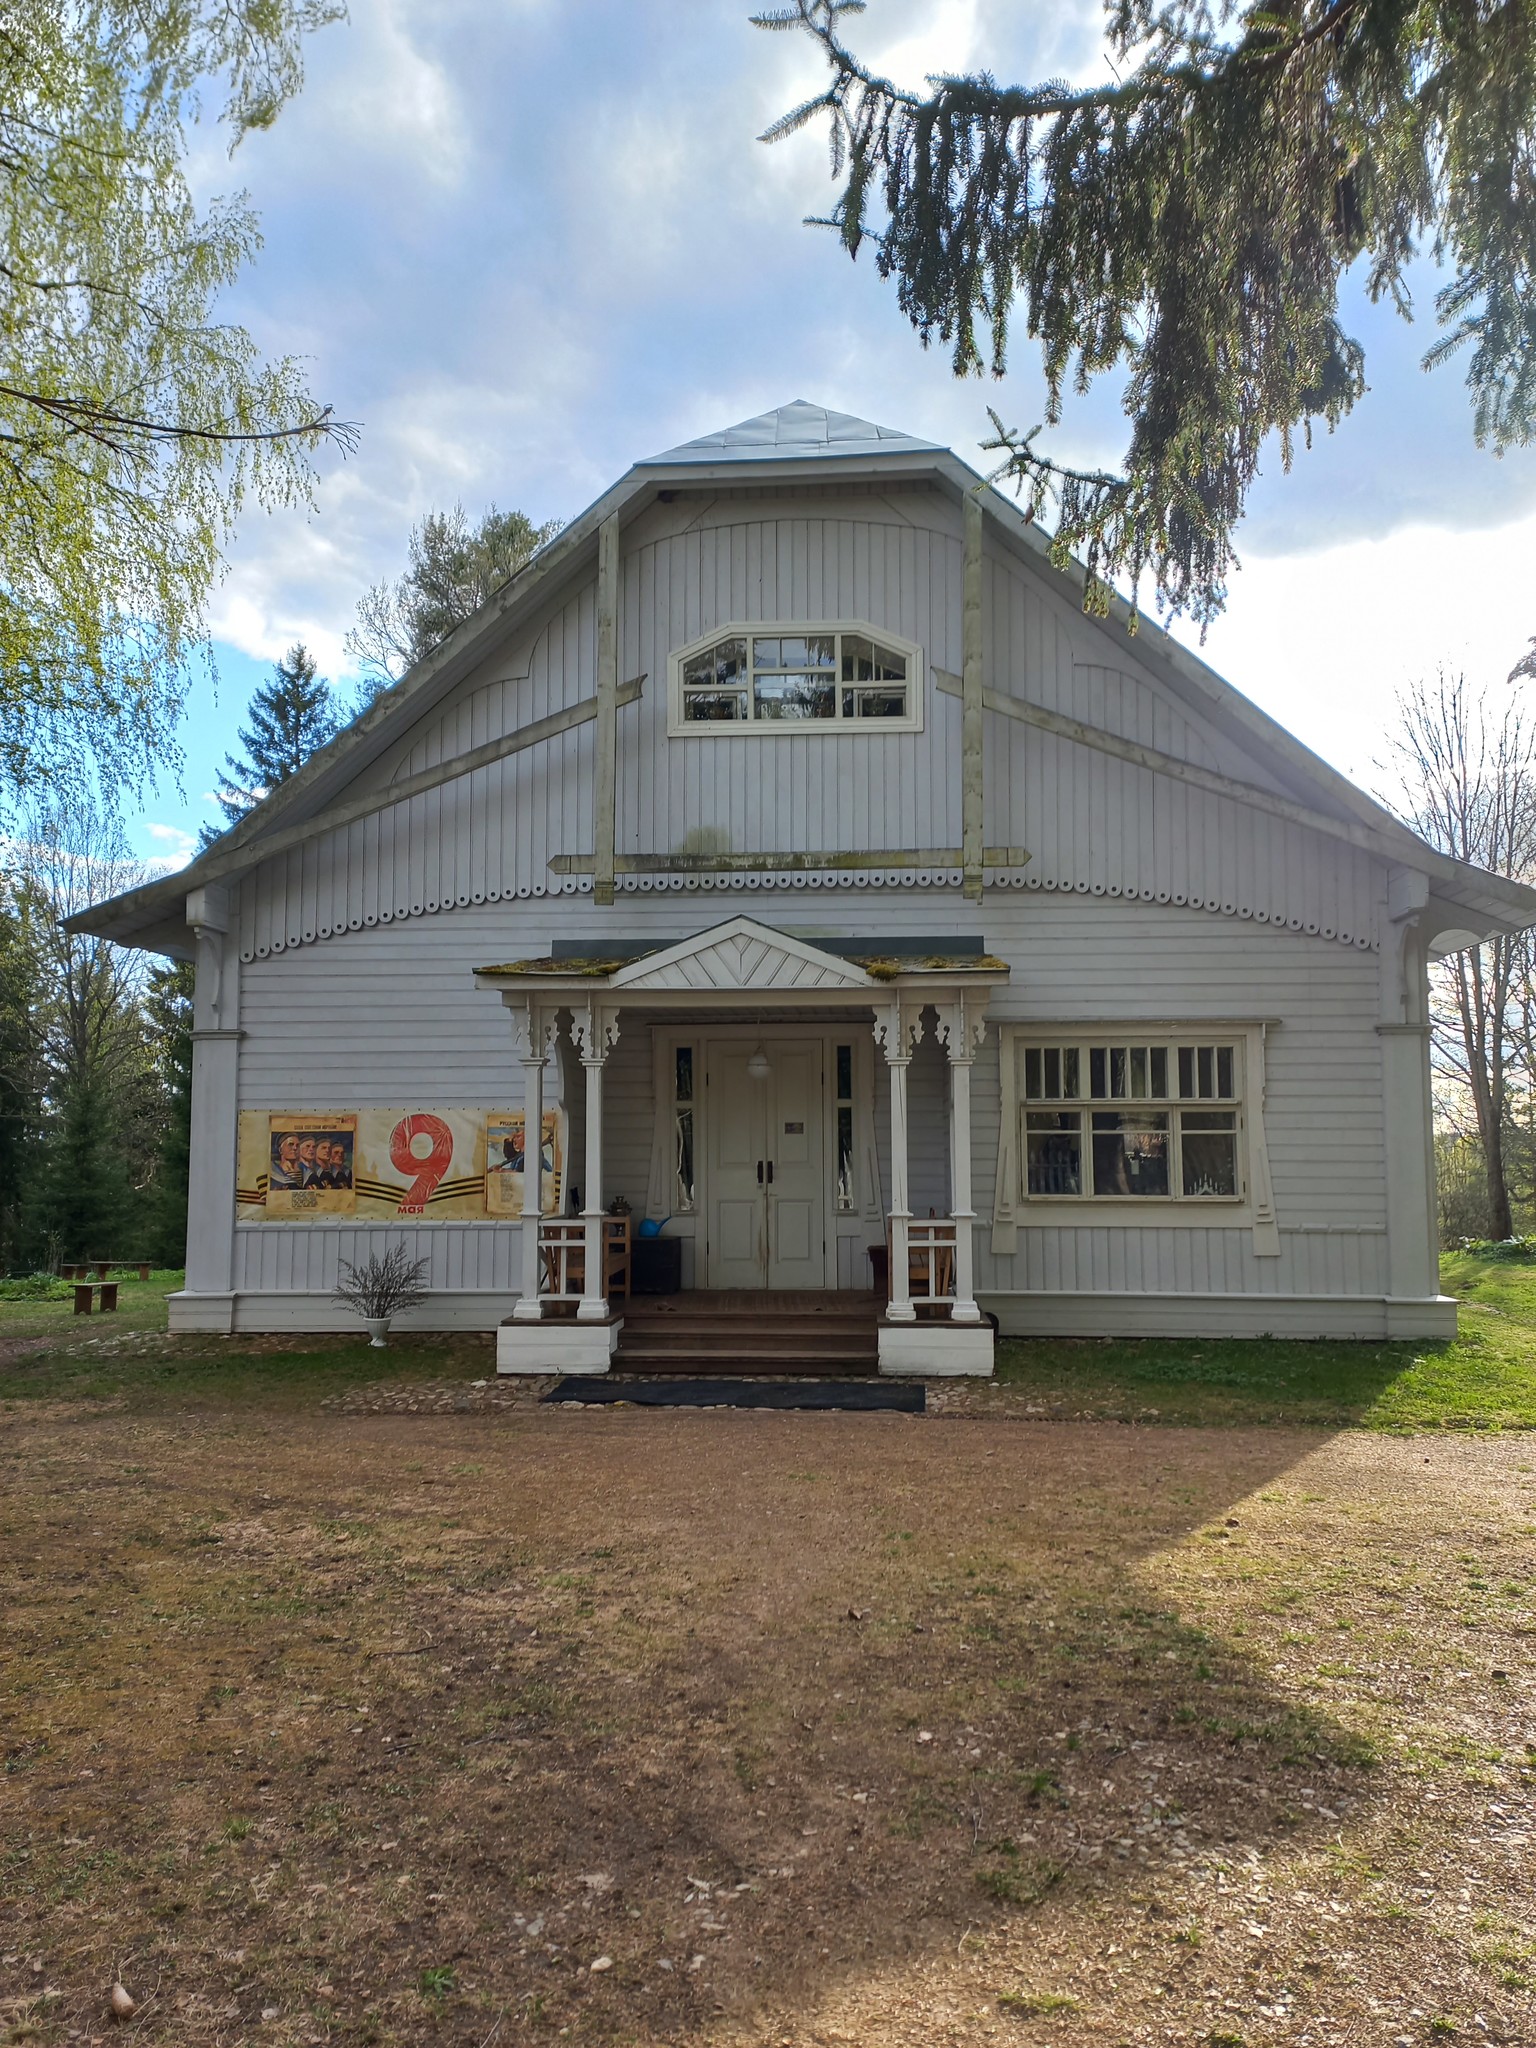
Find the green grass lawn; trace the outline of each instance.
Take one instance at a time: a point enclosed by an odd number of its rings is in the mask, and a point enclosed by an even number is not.
[[[1460,1334],[1452,1344],[1387,1344],[1258,1340],[1005,1340],[999,1345],[995,1400],[1047,1415],[1180,1424],[1292,1423],[1390,1430],[1536,1428],[1536,1264],[1504,1263],[1455,1254],[1442,1261],[1442,1285],[1461,1300]],[[303,1405],[372,1381],[478,1380],[494,1371],[489,1345],[477,1336],[396,1335],[386,1353],[370,1349],[363,1334],[326,1337],[166,1335],[166,1298],[183,1276],[169,1271],[122,1282],[117,1316],[75,1317],[70,1300],[0,1302],[0,1399],[120,1399],[138,1407],[201,1401]]]
[[[306,1404],[360,1385],[384,1380],[477,1379],[495,1370],[490,1345],[483,1336],[394,1335],[386,1352],[372,1349],[360,1325],[355,1336],[279,1336],[167,1335],[167,1296],[184,1284],[181,1271],[155,1271],[148,1282],[121,1275],[118,1312],[77,1317],[70,1299],[0,1301],[0,1399],[124,1399],[136,1407],[195,1402]]]
[[[997,1380],[1049,1414],[1179,1423],[1281,1422],[1391,1429],[1536,1428],[1536,1264],[1505,1263],[1452,1254],[1442,1260],[1442,1287],[1461,1301],[1459,1335],[1450,1344],[1215,1339],[1173,1340],[1006,1340],[999,1345]]]

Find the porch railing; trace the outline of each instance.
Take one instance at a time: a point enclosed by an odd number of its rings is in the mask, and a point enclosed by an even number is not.
[[[585,1262],[586,1224],[581,1218],[544,1218],[539,1225],[540,1264],[540,1299],[550,1301],[579,1302],[582,1297]]]
[[[916,1306],[955,1299],[955,1259],[957,1228],[954,1218],[910,1218],[906,1227],[909,1293]]]

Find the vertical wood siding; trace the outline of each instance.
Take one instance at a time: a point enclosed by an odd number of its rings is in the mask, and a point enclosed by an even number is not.
[[[993,1015],[1020,1021],[1269,1016],[1267,1128],[1282,1257],[1256,1261],[1246,1229],[1022,1226],[1014,1258],[994,1260],[985,1224],[977,1231],[979,1289],[1377,1294],[1386,1288],[1381,1059],[1375,1032],[1382,864],[1337,842],[993,715],[986,726],[987,840],[1028,847],[1031,866],[977,905],[906,870],[812,890],[646,887],[603,909],[558,888],[550,856],[591,851],[592,728],[585,727],[279,857],[241,886],[241,1106],[272,1109],[423,1102],[517,1106],[522,1086],[500,1000],[471,984],[475,965],[545,953],[556,938],[658,946],[745,910],[809,938],[976,936],[1014,967]],[[627,536],[622,579],[621,676],[647,675],[642,702],[619,713],[619,852],[670,851],[702,827],[738,849],[959,847],[960,705],[927,682],[922,734],[667,738],[669,652],[728,621],[859,617],[920,644],[931,667],[960,669],[961,518],[941,497],[854,500],[812,495],[655,508]],[[989,684],[1206,767],[1272,787],[1274,780],[1139,662],[1135,642],[1082,619],[1046,573],[998,548],[988,544]],[[551,603],[542,620],[504,645],[364,779],[387,784],[593,694],[594,598],[589,586]],[[382,1230],[420,1246],[437,1288],[516,1288],[517,1225],[249,1226],[236,1231],[238,1288],[322,1292]],[[645,1207],[653,1123],[649,1029],[629,1018],[605,1080],[608,1141],[604,1191]],[[947,1063],[928,1038],[911,1068],[913,1209],[948,1209]],[[987,1216],[999,1139],[996,1033],[974,1071],[975,1207]],[[583,1182],[581,1068],[569,1064],[570,1179]],[[887,1075],[875,1061],[876,1129],[885,1204],[889,1198]],[[864,1285],[862,1238],[851,1227],[838,1242],[839,1281]]]
[[[931,892],[840,891],[816,898],[814,923],[825,933],[946,937],[970,923],[991,949],[1014,963],[1013,983],[994,998],[993,1017],[1016,1022],[1271,1016],[1265,1117],[1282,1248],[1280,1259],[1254,1259],[1248,1230],[1211,1227],[1021,1228],[1015,1257],[994,1260],[985,1225],[978,1230],[978,1285],[984,1289],[1371,1293],[1385,1290],[1385,1174],[1375,955],[1326,941],[1169,906],[1020,891],[992,892],[977,910]],[[241,1104],[248,1109],[447,1102],[516,1107],[522,1092],[505,1011],[495,993],[474,988],[470,970],[482,961],[544,951],[554,935],[549,907],[485,904],[456,916],[354,934],[244,969]],[[644,1213],[652,1131],[649,1019],[621,1017],[622,1036],[607,1068],[605,1198],[622,1191]],[[238,1287],[315,1289],[334,1284],[336,1258],[388,1226],[248,1225],[238,1229]],[[947,1068],[941,1048],[926,1035],[911,1068],[913,1209],[948,1209]],[[443,1225],[404,1232],[430,1254],[434,1286],[517,1286],[516,1225]],[[634,944],[665,944],[736,908],[668,897],[623,900],[601,915],[585,904],[561,906],[563,925],[578,911]],[[998,1037],[990,1033],[973,1079],[974,1206],[988,1216],[998,1140]],[[884,1061],[875,1061],[875,1120],[885,1205],[889,1205],[888,1092]],[[583,1178],[581,1068],[569,1063],[570,1176]],[[863,1253],[853,1242],[838,1254],[850,1278]]]
[[[701,507],[682,531],[642,519],[627,540],[622,572],[621,674],[647,676],[643,700],[619,713],[618,850],[665,854],[701,830],[735,850],[867,852],[960,845],[959,703],[924,680],[926,730],[915,734],[667,735],[667,683],[670,652],[729,621],[859,617],[918,643],[930,668],[959,670],[961,547],[958,510],[933,494],[902,500],[730,502]],[[987,842],[1027,846],[1036,882],[1229,906],[1232,914],[1368,941],[1374,936],[1379,863],[1343,844],[994,715],[986,725]],[[330,941],[336,934],[438,916],[496,899],[534,901],[560,888],[550,857],[591,852],[592,727],[586,726],[278,857],[242,888],[240,938],[244,958]],[[1140,664],[1132,638],[1081,618],[1043,570],[1002,550],[993,536],[987,569],[990,685],[1245,781],[1278,785]],[[508,642],[359,783],[384,785],[593,695],[596,620],[590,584],[553,607],[543,623]]]

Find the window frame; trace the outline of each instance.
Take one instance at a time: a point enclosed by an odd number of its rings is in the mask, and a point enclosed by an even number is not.
[[[765,619],[722,623],[669,654],[668,727],[669,737],[839,737],[921,732],[924,728],[927,674],[923,648],[904,636],[859,618],[818,621]],[[832,718],[799,720],[761,719],[752,715],[752,668],[749,656],[747,676],[748,717],[738,721],[685,720],[683,674],[687,663],[730,638],[797,638],[845,634],[867,638],[906,659],[908,711],[899,718],[843,717],[839,692],[847,686],[841,680],[839,659],[829,672],[837,698]]]
[[[1155,1228],[1211,1226],[1255,1229],[1255,1250],[1278,1251],[1264,1123],[1265,1034],[1273,1019],[1159,1019],[1155,1021],[1117,1019],[1002,1026],[1001,1034],[1002,1130],[994,1211],[994,1249],[1006,1256],[1018,1225],[1093,1228],[1111,1224]],[[1092,1147],[1092,1110],[1235,1110],[1238,1192],[1233,1195],[1032,1194],[1028,1193],[1027,1114],[1058,1109],[1083,1113],[1083,1151]],[[1232,1045],[1235,1049],[1235,1093],[1232,1099],[1135,1096],[1028,1098],[1025,1091],[1025,1055],[1032,1049],[1076,1045],[1080,1050],[1080,1086],[1089,1087],[1088,1046],[1167,1047],[1171,1074],[1177,1070],[1173,1049],[1179,1045]],[[1178,1166],[1177,1151],[1170,1137],[1170,1182]]]

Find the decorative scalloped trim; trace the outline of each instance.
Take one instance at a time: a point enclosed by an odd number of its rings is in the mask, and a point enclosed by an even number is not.
[[[1260,908],[1228,900],[1219,900],[1180,890],[1140,889],[1133,886],[1052,879],[1033,873],[987,873],[987,885],[1002,888],[1025,888],[1049,893],[1080,894],[1188,908],[1256,923],[1290,935],[1316,936],[1362,951],[1377,951],[1377,941],[1369,935],[1358,935],[1328,924],[1286,916],[1283,912]]]
[[[626,894],[679,893],[701,894],[835,889],[960,889],[964,878],[961,869],[877,869],[719,875],[622,875],[616,878],[616,891]],[[1282,912],[1170,890],[1053,879],[1032,871],[986,871],[986,887],[1084,895],[1194,909],[1256,923],[1292,935],[1317,936],[1364,952],[1377,950],[1376,940],[1313,921],[1287,917]],[[585,875],[500,891],[492,889],[403,905],[296,932],[266,944],[241,950],[241,961],[246,964],[363,929],[484,904],[591,895],[592,879]]]

